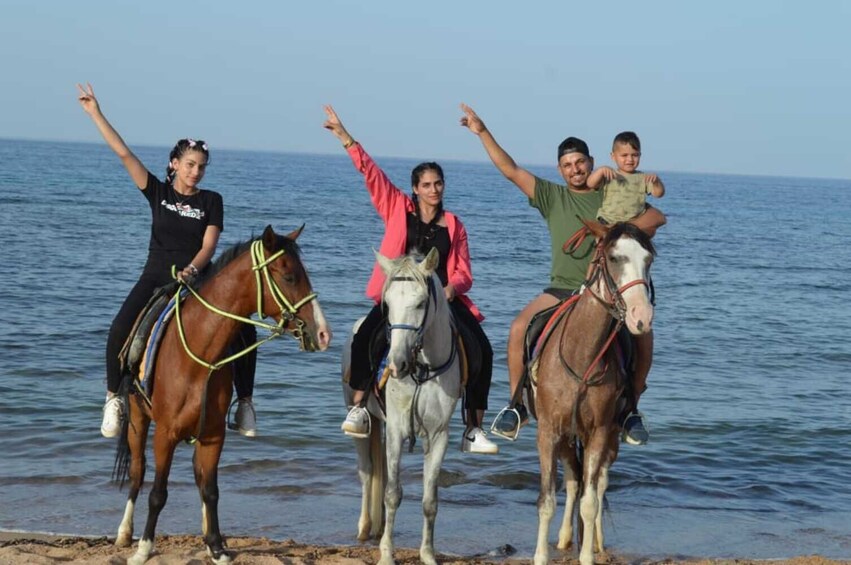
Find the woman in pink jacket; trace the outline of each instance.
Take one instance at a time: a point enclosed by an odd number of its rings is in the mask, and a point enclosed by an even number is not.
[[[493,352],[490,344],[479,323],[484,317],[466,295],[473,283],[466,231],[461,221],[453,214],[443,210],[444,176],[438,163],[422,163],[413,169],[411,181],[412,195],[407,195],[394,185],[344,127],[332,107],[326,106],[327,119],[324,124],[341,142],[351,158],[354,165],[363,175],[374,206],[386,226],[380,253],[392,259],[414,251],[424,254],[437,247],[440,259],[437,270],[456,322],[465,326],[475,338],[482,353],[481,370],[476,374],[469,374],[464,403],[468,417],[461,448],[465,453],[498,453],[498,446],[489,440],[481,427],[491,381]],[[377,332],[384,336],[385,316],[381,306],[381,296],[384,274],[376,262],[365,294],[376,302],[352,340],[350,386],[355,389],[354,404],[342,425],[343,432],[359,437],[367,432],[368,415],[364,406],[364,394],[374,376],[369,355],[371,338]]]

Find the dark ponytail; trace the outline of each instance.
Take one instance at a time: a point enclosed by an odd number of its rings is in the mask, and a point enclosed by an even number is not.
[[[195,140],[191,138],[179,139],[170,153],[166,173],[165,184],[173,184],[175,171],[172,167],[172,161],[175,159],[179,160],[187,151],[192,150],[203,153],[207,158],[209,164],[210,156],[207,144],[202,140]]]

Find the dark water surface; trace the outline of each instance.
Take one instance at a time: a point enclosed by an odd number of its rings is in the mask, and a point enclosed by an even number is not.
[[[622,554],[771,558],[813,553],[851,559],[851,400],[847,385],[851,356],[851,245],[851,181],[665,173],[668,195],[658,203],[670,221],[654,240],[660,253],[653,270],[657,297],[655,364],[642,405],[652,427],[652,442],[643,448],[623,447],[610,476],[607,545]],[[109,482],[115,446],[98,435],[104,389],[103,349],[109,324],[144,263],[149,232],[149,209],[113,154],[102,145],[0,141],[0,529],[114,536],[127,496]],[[336,336],[328,353],[303,354],[291,340],[273,342],[260,350],[256,393],[260,438],[229,436],[220,466],[221,522],[224,533],[337,544],[354,543],[360,493],[351,441],[338,430],[345,413],[339,386],[339,358],[345,332],[370,306],[363,292],[382,230],[360,179],[346,157],[214,150],[205,186],[222,192],[226,208],[221,250],[272,225],[283,232],[308,223],[300,242],[313,282]],[[507,398],[505,343],[511,318],[546,285],[549,266],[547,230],[538,213],[487,163],[444,162],[447,178],[446,207],[460,214],[468,229],[476,282],[471,295],[488,317],[484,324],[496,351],[490,418]],[[534,552],[538,463],[532,426],[494,458],[461,455],[459,411],[445,464],[436,534],[436,549],[469,556],[509,543],[525,556]],[[180,446],[172,471],[169,503],[160,518],[160,533],[199,533],[200,502],[192,480],[190,447]],[[419,546],[421,453],[403,457],[405,496],[397,522],[397,545]],[[393,180],[406,187],[413,161],[378,158]],[[136,153],[159,175],[167,159],[167,148],[141,148]],[[147,512],[145,490],[136,517],[140,527]],[[534,168],[536,173],[557,180],[554,168]]]

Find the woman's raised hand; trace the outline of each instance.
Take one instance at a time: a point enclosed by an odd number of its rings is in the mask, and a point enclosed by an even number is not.
[[[333,107],[329,105],[325,105],[324,108],[327,118],[323,125],[323,127],[329,130],[347,147],[353,143],[354,141],[352,137],[347,131],[341,122]]]
[[[87,83],[87,90],[85,89],[78,83],[77,86],[79,93],[78,99],[84,111],[90,115],[94,115],[100,112],[99,105],[92,88],[91,84]]]

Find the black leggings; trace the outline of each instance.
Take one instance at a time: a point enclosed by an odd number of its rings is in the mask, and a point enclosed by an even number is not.
[[[119,354],[138,316],[156,289],[173,281],[167,269],[150,269],[146,268],[139,280],[129,293],[112,323],[109,332],[106,347],[106,368],[107,388],[110,393],[117,393],[122,377],[120,369]],[[235,387],[239,398],[252,396],[256,364],[256,350],[234,361],[235,379]],[[243,325],[232,346],[235,350],[243,348],[256,341],[256,328],[252,325]]]
[[[480,324],[466,306],[460,300],[453,300],[449,305],[457,322],[466,326],[475,337],[482,355],[481,369],[478,375],[469,375],[466,387],[466,409],[486,410],[492,376],[493,360],[493,351],[490,343]],[[351,372],[349,386],[356,390],[366,391],[376,371],[371,367],[370,346],[373,335],[378,332],[378,340],[383,350],[387,347],[385,328],[386,318],[380,305],[375,305],[370,311],[353,337],[351,349]]]

